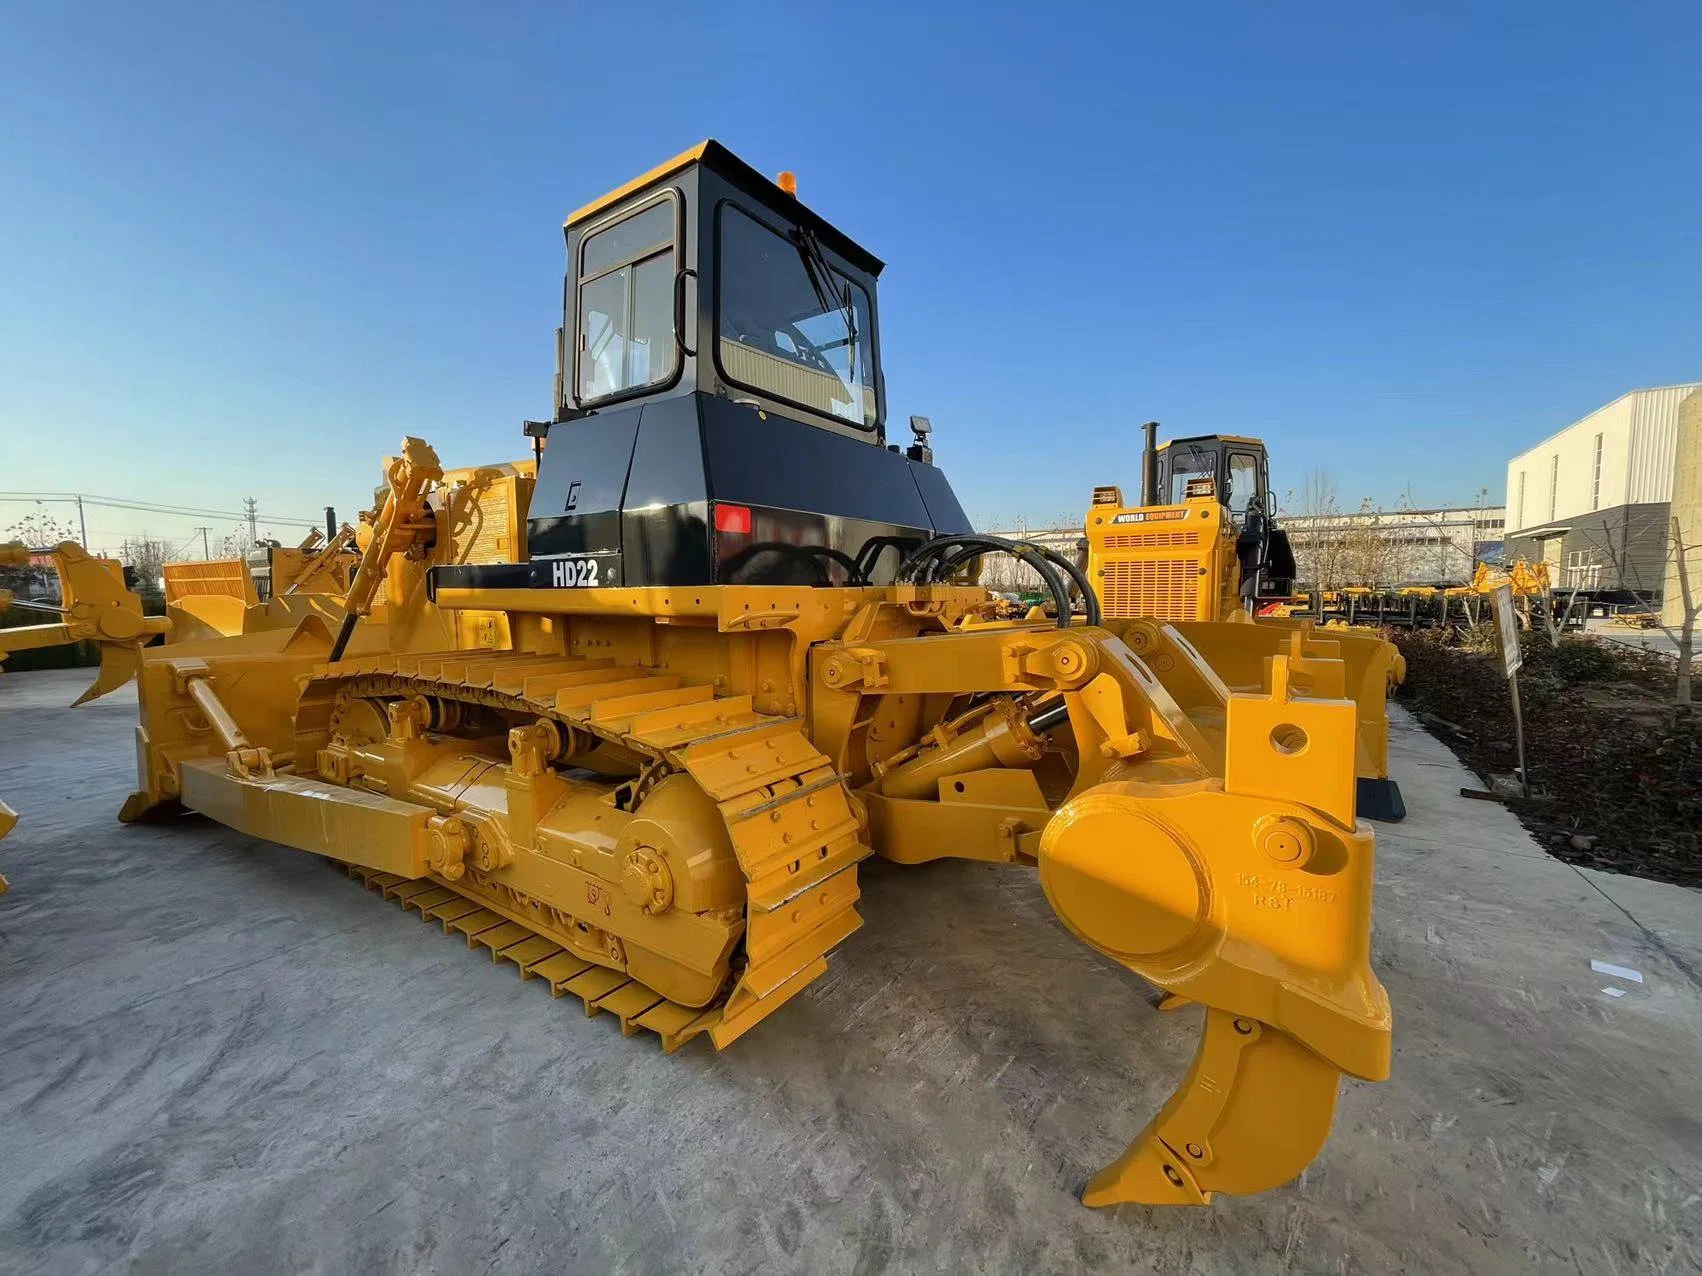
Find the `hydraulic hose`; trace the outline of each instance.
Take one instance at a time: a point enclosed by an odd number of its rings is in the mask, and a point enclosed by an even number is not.
[[[962,564],[983,553],[996,550],[1012,554],[1028,562],[1045,577],[1045,573],[1024,554],[1024,550],[1040,555],[1068,575],[1082,596],[1087,624],[1100,625],[1103,619],[1100,600],[1080,565],[1047,546],[1031,541],[1009,541],[992,537],[973,537],[975,543],[959,549],[937,567],[940,576],[948,576]],[[1062,598],[1048,580],[1061,615],[1070,609],[1069,590],[1065,590]],[[940,543],[936,541],[927,543],[923,550]],[[944,541],[967,538],[940,538]]]
[[[1102,623],[1103,617],[1100,602],[1094,589],[1080,565],[1054,550],[1042,545],[1034,546],[1066,572],[1075,583],[1082,596],[1087,624],[1096,626]]]
[[[1029,564],[1041,576],[1058,607],[1058,628],[1069,628],[1071,610],[1068,589],[1046,554],[1031,545],[978,534],[960,534],[935,538],[925,543],[910,555],[899,569],[895,580],[906,581],[914,577],[922,583],[934,583],[942,555],[949,550],[973,547],[977,553],[996,552],[1010,554]],[[960,562],[977,555],[960,555]]]

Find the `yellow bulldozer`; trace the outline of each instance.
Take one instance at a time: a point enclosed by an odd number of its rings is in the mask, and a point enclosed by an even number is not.
[[[1371,630],[1318,625],[1277,601],[1291,594],[1296,563],[1285,532],[1277,526],[1265,445],[1256,437],[1207,435],[1157,443],[1158,422],[1144,425],[1141,502],[1129,506],[1118,486],[1095,487],[1078,558],[1108,618],[1135,621],[1141,637],[1166,623],[1190,642],[1231,690],[1261,687],[1270,657],[1287,652],[1341,661],[1347,694],[1358,704],[1357,810],[1365,818],[1398,823],[1406,814],[1398,784],[1388,776],[1387,697],[1404,677],[1406,663],[1396,647]]]
[[[169,628],[164,618],[144,617],[139,597],[126,586],[122,565],[115,560],[94,556],[80,545],[70,541],[36,550],[18,542],[0,544],[0,568],[51,567],[59,578],[59,598],[51,603],[16,597],[12,589],[0,588],[0,614],[12,609],[36,611],[53,616],[54,620],[36,625],[0,627],[0,665],[13,653],[86,641],[96,642],[101,662],[94,681],[73,704],[77,707],[119,688],[136,676],[141,645]],[[0,800],[0,838],[4,838],[17,824],[17,812]],[[0,895],[9,888],[6,879],[0,874]]]
[[[1085,1187],[1085,1203],[1206,1204],[1213,1192],[1256,1193],[1297,1176],[1327,1139],[1342,1074],[1382,1080],[1390,1062],[1390,1004],[1369,963],[1373,832],[1355,816],[1356,710],[1342,653],[1307,637],[1265,654],[1254,686],[1227,686],[1202,643],[1168,623],[1108,618],[1078,564],[1052,550],[975,533],[933,456],[927,421],[912,418],[913,442],[889,444],[876,295],[881,261],[777,182],[708,141],[580,209],[565,221],[567,272],[553,413],[525,426],[531,458],[450,469],[418,438],[389,459],[341,620],[306,614],[291,626],[167,643],[143,655],[138,785],[121,818],[162,819],[185,806],[236,829],[333,860],[374,891],[671,1051],[700,1036],[725,1049],[825,972],[830,954],[860,927],[858,865],[871,854],[906,865],[952,856],[1031,869],[1067,929],[1204,1017],[1194,1066],[1146,1129]],[[969,583],[982,557],[1009,553],[1034,565],[1058,605],[1055,617],[1003,618],[1000,599]]]
[[[340,624],[343,598],[359,563],[358,530],[346,524],[322,534],[316,529],[296,547],[264,541],[242,557],[170,563],[163,568],[165,600],[174,631],[181,637],[231,636],[259,628],[292,627],[308,614],[318,614]]]

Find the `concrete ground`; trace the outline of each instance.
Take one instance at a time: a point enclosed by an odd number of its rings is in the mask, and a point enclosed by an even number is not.
[[[829,975],[723,1055],[698,1042],[673,1057],[527,982],[309,858],[190,819],[168,827],[119,827],[112,818],[132,781],[130,692],[73,712],[64,707],[87,676],[76,672],[0,676],[0,791],[24,819],[0,850],[13,889],[0,902],[0,1272],[684,1271],[1682,1271],[1702,1267],[1702,893],[1573,869],[1545,855],[1502,808],[1457,797],[1466,775],[1441,746],[1397,714],[1393,754],[1412,817],[1381,832],[1375,958],[1397,1015],[1393,1080],[1346,1086],[1331,1143],[1290,1188],[1193,1211],[1080,1208],[1073,1192],[1134,1135],[1185,1071],[1200,1013],[1155,1014],[1144,986],[1064,933],[1027,872],[966,863],[866,870],[863,929],[835,955]],[[1637,969],[1641,985],[1591,972],[1592,957]]]
[[[1586,621],[1585,632],[1591,636],[1669,656],[1677,653],[1676,639],[1661,628],[1639,629],[1618,624],[1604,618],[1593,618]]]

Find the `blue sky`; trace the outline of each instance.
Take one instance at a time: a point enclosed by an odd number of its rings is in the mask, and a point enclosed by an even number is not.
[[[978,522],[1078,513],[1094,483],[1138,481],[1138,423],[1156,416],[1170,433],[1258,432],[1272,447],[1279,490],[1327,465],[1345,500],[1469,502],[1481,486],[1499,500],[1506,457],[1632,387],[1702,378],[1702,196],[1695,61],[1702,9],[1693,4],[1003,6],[913,2],[902,5],[145,5],[9,5],[0,65],[0,489],[72,490],[234,511],[248,494],[278,516],[363,504],[402,434],[425,435],[451,465],[522,455],[521,419],[547,413],[566,211],[708,135],[767,171],[796,170],[801,196],[889,262],[880,293],[891,419],[931,415],[939,459]],[[101,510],[92,530],[185,535],[196,521]],[[0,528],[26,508],[0,504]]]

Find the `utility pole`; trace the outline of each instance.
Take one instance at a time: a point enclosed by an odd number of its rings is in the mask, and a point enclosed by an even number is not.
[[[88,546],[85,515],[82,495],[78,494],[75,498],[79,513],[80,535],[82,547],[86,551]]]
[[[200,526],[195,529],[200,532],[203,543],[203,557],[204,561],[210,561],[210,551],[208,539],[209,528],[205,526]]]
[[[257,502],[255,498],[250,497],[244,499],[244,506],[249,528],[251,542],[257,543],[258,539],[257,530]]]
[[[324,506],[326,538],[328,542],[335,538],[337,531],[335,511],[334,506]]]
[[[1474,520],[1472,529],[1471,578],[1475,579],[1479,558],[1478,547],[1484,535],[1484,509],[1488,494],[1488,487],[1480,487],[1476,495]],[[1505,536],[1505,526],[1503,526],[1503,539]]]

